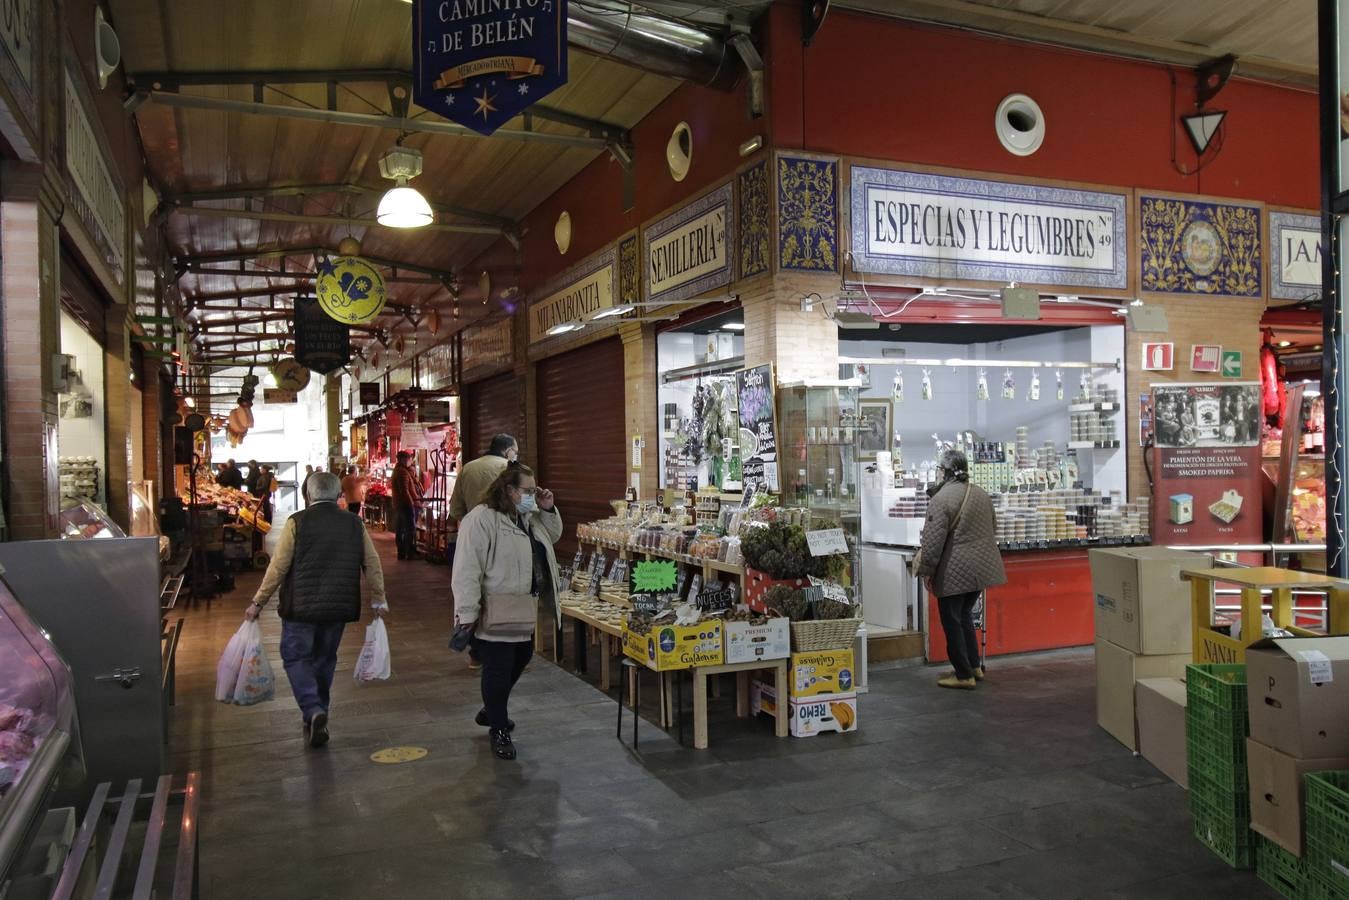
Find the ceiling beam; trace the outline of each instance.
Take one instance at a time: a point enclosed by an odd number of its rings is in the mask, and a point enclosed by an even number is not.
[[[180,108],[306,120],[328,124],[336,124],[383,129],[395,132],[422,133],[479,138],[483,136],[469,128],[438,119],[433,120],[398,117],[382,114],[360,113],[190,95],[156,91],[136,94],[137,101]],[[606,150],[611,144],[602,137],[562,134],[503,128],[493,133],[493,137],[597,150]]]
[[[221,71],[143,72],[129,75],[138,95],[158,100],[165,93],[177,93],[182,86],[204,87],[238,85],[252,85],[255,100],[259,103],[268,85],[323,85],[330,88],[345,84],[385,84],[393,113],[388,117],[406,121],[405,130],[416,131],[413,125],[417,120],[405,117],[412,92],[413,73],[396,69],[321,70],[225,70]],[[612,144],[631,146],[628,130],[614,123],[569,113],[544,104],[529,107],[528,116],[579,129],[590,139],[599,141],[599,148]],[[449,133],[475,137],[484,137],[474,130],[441,121],[421,124],[443,124],[454,130]],[[526,139],[523,135],[536,134],[526,129],[522,131],[499,130],[493,135]],[[328,112],[337,112],[330,93]]]
[[[187,274],[198,275],[254,278],[269,278],[312,281],[318,273],[312,271],[304,272],[285,272],[265,270],[253,270],[217,268],[196,264],[187,264],[176,267],[180,277]],[[385,279],[386,283],[417,285],[438,285],[444,287],[443,278],[398,276],[390,276]],[[299,290],[292,287],[282,292]]]
[[[376,219],[368,219],[280,212],[225,209],[209,207],[175,205],[170,208],[171,214],[193,217],[204,217],[324,225],[331,227],[374,227],[380,225]],[[432,223],[416,229],[420,232],[443,232],[504,237],[504,231],[498,226],[443,223]]]
[[[388,187],[370,187],[348,183],[344,184],[316,184],[251,187],[239,186],[227,187],[206,191],[186,192],[172,195],[167,199],[184,204],[223,201],[261,199],[280,197],[302,197],[336,193],[369,196],[381,196],[387,191]],[[515,231],[516,223],[507,218],[455,205],[438,202],[427,198],[432,209],[440,213],[492,225],[509,234]]]

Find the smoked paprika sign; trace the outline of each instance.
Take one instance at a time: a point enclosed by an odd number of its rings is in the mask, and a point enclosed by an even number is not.
[[[537,101],[567,83],[567,0],[413,0],[413,100],[417,105],[487,136]]]

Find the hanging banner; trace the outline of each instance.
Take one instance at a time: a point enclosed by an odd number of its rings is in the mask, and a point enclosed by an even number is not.
[[[1302,300],[1314,295],[1319,296],[1322,285],[1322,237],[1319,217],[1315,216],[1271,211],[1269,217],[1271,285],[1270,296],[1279,299]]]
[[[328,374],[346,365],[351,358],[348,326],[329,317],[315,298],[296,297],[294,310],[295,358],[302,366],[320,374]]]
[[[413,0],[413,100],[417,105],[487,136],[537,101],[567,83],[567,0]]]
[[[737,413],[743,463],[742,482],[747,497],[751,492],[776,492],[779,487],[774,384],[772,364],[736,371]]]
[[[854,165],[851,169],[851,263],[853,272],[905,276],[1119,290],[1128,289],[1127,195],[1061,187],[1021,184]]]
[[[319,260],[317,269],[316,294],[323,311],[335,320],[347,324],[365,324],[376,318],[385,306],[386,290],[383,276],[372,264],[358,257],[333,257]]]
[[[1260,543],[1263,531],[1261,503],[1260,384],[1255,382],[1236,383],[1160,384],[1152,386],[1155,443],[1153,520],[1152,541],[1160,545],[1201,545],[1227,543]]]

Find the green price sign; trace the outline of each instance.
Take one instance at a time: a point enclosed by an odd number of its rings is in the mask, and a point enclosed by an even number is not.
[[[662,593],[672,591],[676,588],[677,571],[675,563],[671,561],[658,560],[636,562],[633,567],[631,576],[630,587],[632,593]]]

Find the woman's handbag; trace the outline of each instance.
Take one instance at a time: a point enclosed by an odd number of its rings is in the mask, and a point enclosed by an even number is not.
[[[945,556],[969,496],[971,486],[967,484],[966,491],[956,515],[952,521],[944,542],[938,564],[940,567],[940,560]],[[923,557],[923,552],[921,546],[910,563],[910,571],[915,574],[920,573]]]
[[[537,624],[538,608],[538,597],[530,594],[489,594],[484,600],[477,630],[480,635],[487,634],[504,638],[528,638],[533,634]]]

